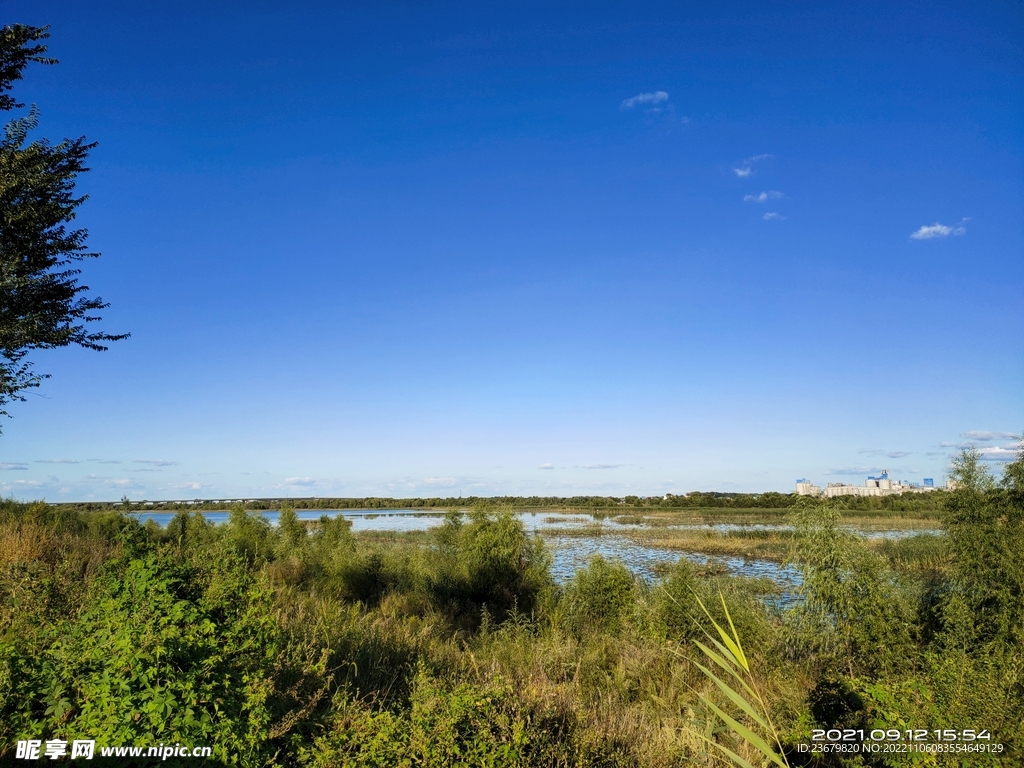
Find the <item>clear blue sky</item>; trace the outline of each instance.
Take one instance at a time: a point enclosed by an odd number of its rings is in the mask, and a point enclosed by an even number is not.
[[[104,354],[64,349],[35,355],[36,368],[53,376],[1,426],[0,490],[18,497],[57,500],[291,495],[654,494],[695,490],[791,490],[795,478],[856,482],[881,467],[909,480],[943,476],[956,445],[975,443],[999,459],[1024,427],[1024,6],[1017,2],[762,2],[750,3],[278,3],[0,2],[1,21],[51,26],[50,51],[62,64],[31,69],[15,95],[41,109],[40,137],[86,136],[100,143],[79,189],[91,195],[78,218],[103,258],[85,265],[84,281],[111,304],[102,327],[133,335]]]

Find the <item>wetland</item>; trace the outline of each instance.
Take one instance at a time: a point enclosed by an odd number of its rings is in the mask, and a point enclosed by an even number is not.
[[[993,749],[971,753],[971,765],[1007,766],[1024,760],[1024,661],[1024,459],[1010,464],[1000,480],[987,475],[977,456],[966,452],[955,469],[961,488],[930,500],[892,500],[886,508],[763,495],[754,500],[723,496],[567,504],[354,502],[349,504],[195,506],[149,509],[0,502],[0,758],[9,759],[18,740],[95,738],[100,745],[157,742],[211,745],[215,762],[248,766],[461,766],[537,768],[714,765],[728,752],[750,765],[897,766],[908,764],[900,753],[833,754],[822,760],[799,750],[819,731],[967,728]],[[700,663],[724,626],[742,654],[742,684],[730,697],[714,675],[728,660]],[[921,763],[958,765],[955,753]]]

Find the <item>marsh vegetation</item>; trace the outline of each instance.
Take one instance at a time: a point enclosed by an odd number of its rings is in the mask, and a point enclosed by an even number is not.
[[[273,526],[256,512],[238,506],[217,526],[195,511],[179,510],[164,528],[117,510],[91,511],[6,501],[0,509],[0,756],[7,760],[19,738],[95,738],[99,744],[166,743],[211,744],[219,761],[252,766],[661,766],[721,764],[725,748],[756,765],[764,759],[715,709],[756,732],[761,727],[700,668],[714,621],[741,637],[751,684],[778,734],[778,750],[793,765],[910,765],[906,754],[810,755],[796,751],[818,728],[987,729],[1005,749],[1004,755],[916,755],[917,764],[1012,765],[1024,760],[1022,683],[1024,622],[1024,461],[1013,462],[998,484],[983,471],[976,455],[964,454],[956,467],[962,488],[944,497],[942,533],[871,539],[849,530],[851,513],[810,502],[757,528],[686,529],[662,523],[679,510],[636,508],[625,535],[645,537],[671,552],[689,551],[698,538],[702,552],[785,560],[801,574],[791,601],[779,601],[776,580],[733,575],[716,560],[669,559],[645,580],[619,560],[595,554],[566,578],[555,579],[550,542],[528,531],[517,514],[493,505],[449,513],[429,530],[353,532],[343,516],[304,521],[294,509],[283,508]]]

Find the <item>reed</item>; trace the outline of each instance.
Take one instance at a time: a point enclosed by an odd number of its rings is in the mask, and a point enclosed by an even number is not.
[[[703,674],[745,715],[767,735],[767,739],[724,711],[705,694],[700,694],[701,699],[749,748],[765,759],[783,768],[789,768],[789,762],[784,756],[781,738],[772,720],[770,710],[761,693],[724,598],[720,593],[722,609],[729,627],[728,632],[716,621],[698,595],[693,596],[718,635],[718,639],[704,631],[710,646],[695,639],[694,643],[707,659],[739,683],[738,687],[729,684],[707,666],[694,662]],[[749,760],[712,738],[704,736],[708,744],[722,753],[735,765],[745,768],[755,768]]]

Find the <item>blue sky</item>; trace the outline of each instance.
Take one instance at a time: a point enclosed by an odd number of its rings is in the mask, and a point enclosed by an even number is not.
[[[91,196],[78,217],[102,258],[85,265],[84,281],[111,304],[102,327],[133,335],[104,354],[66,349],[35,354],[36,368],[53,376],[5,421],[0,439],[0,490],[16,497],[56,500],[254,496],[545,494],[790,490],[796,477],[856,483],[882,467],[905,479],[942,478],[957,445],[976,444],[998,465],[1024,426],[1024,109],[1024,11],[1019,3],[519,3],[93,3],[0,1],[2,21],[51,26],[50,51],[62,64],[31,69],[15,95],[41,109],[40,137],[86,136],[100,143],[79,188]]]

